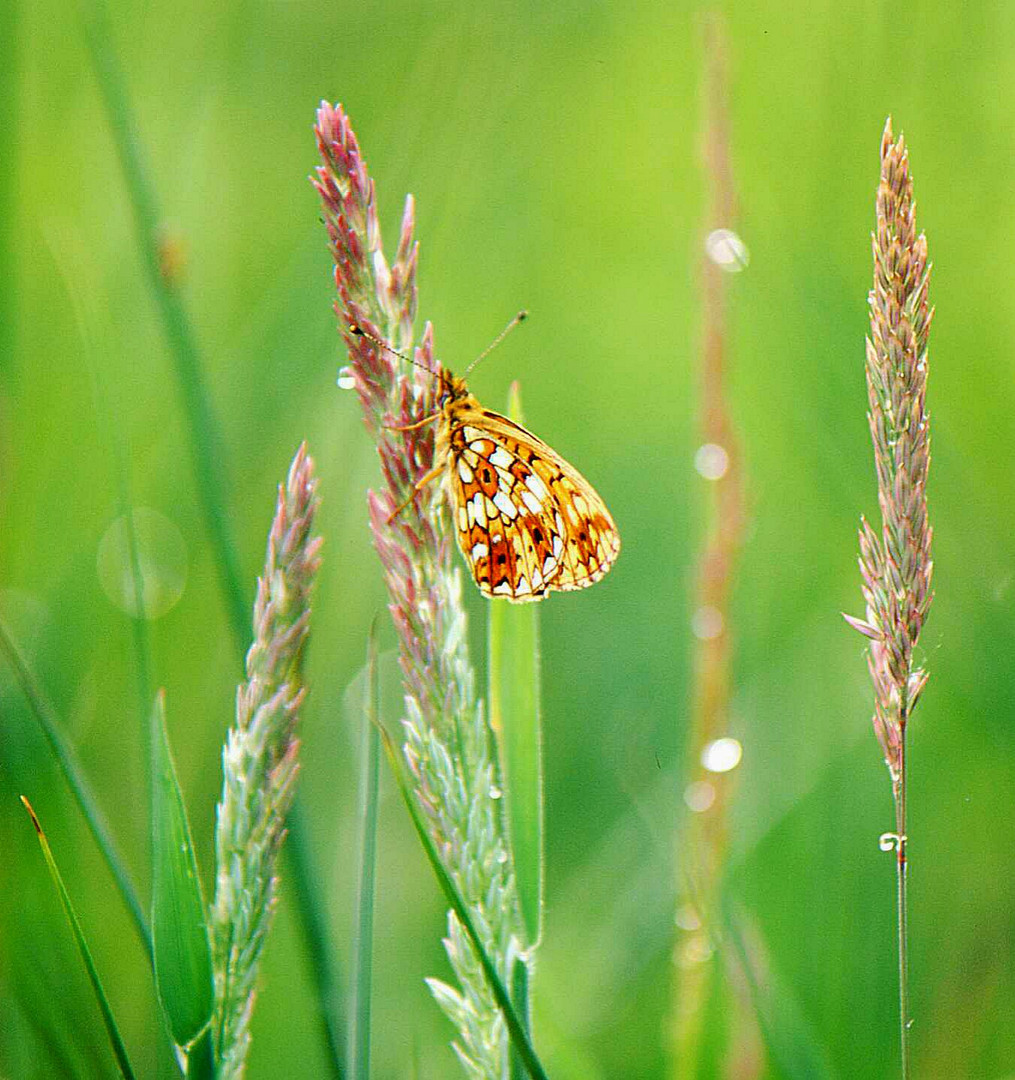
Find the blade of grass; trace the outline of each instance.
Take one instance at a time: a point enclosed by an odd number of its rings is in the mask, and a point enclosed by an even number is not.
[[[187,1049],[209,1025],[213,1007],[213,979],[208,927],[197,865],[183,799],[173,763],[165,725],[165,693],[158,692],[151,718],[153,867],[152,921],[154,945],[154,967],[156,986],[172,1038],[178,1046]]]
[[[37,684],[25,658],[4,623],[0,619],[0,649],[8,661],[22,692],[79,807],[87,825],[113,876],[149,957],[153,955],[152,935],[136,888],[113,838],[109,827],[73,750],[62,734],[63,726],[53,707]]]
[[[360,818],[363,824],[359,886],[357,897],[357,923],[353,964],[351,1016],[349,1076],[357,1080],[368,1080],[370,1073],[371,998],[374,901],[377,847],[376,842],[378,807],[380,744],[378,711],[380,696],[376,628],[376,618],[370,630],[368,646],[364,736],[363,770],[361,788]]]
[[[108,22],[101,0],[84,0],[82,7],[85,36],[119,155],[137,224],[138,240],[152,293],[158,306],[175,364],[189,426],[194,475],[215,554],[229,621],[240,661],[245,653],[248,609],[241,583],[236,552],[228,524],[221,440],[216,419],[206,391],[196,337],[173,277],[162,272],[159,230],[160,215],[142,149],[134,133],[135,126],[124,76],[112,46]],[[289,854],[295,898],[299,906],[298,923],[305,937],[325,1033],[325,1049],[333,1077],[342,1077],[340,1038],[333,1020],[340,994],[333,972],[333,956],[323,904],[303,833],[303,815],[298,794],[289,813]]]
[[[113,1053],[122,1077],[133,1080],[134,1075],[124,1043],[121,1037],[81,926],[42,827],[28,799],[22,795],[21,800],[30,817],[51,876],[58,893],[98,1003]]]
[[[434,872],[446,900],[466,932],[503,1018],[512,1044],[532,1080],[547,1080],[546,1074],[493,963],[483,947],[481,939],[465,903],[452,878],[446,870],[430,836],[415,799],[398,752],[386,731],[379,725],[380,738],[392,773],[428,860]]]
[[[542,934],[543,880],[543,797],[540,662],[538,604],[488,603],[488,690],[490,725],[497,737],[508,834],[511,844],[520,906],[529,948],[537,947]],[[518,424],[523,422],[519,386],[516,381],[511,387],[507,415]]]

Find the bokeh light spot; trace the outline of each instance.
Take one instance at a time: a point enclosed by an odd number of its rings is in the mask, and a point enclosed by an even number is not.
[[[724,773],[736,768],[742,758],[742,747],[738,740],[730,737],[721,737],[709,743],[701,751],[701,764],[707,770],[714,773]]]
[[[726,272],[735,273],[746,269],[750,261],[750,254],[743,240],[733,230],[722,228],[709,233],[705,241],[705,250],[708,257],[713,263]]]
[[[136,507],[132,513],[142,587],[141,596],[144,617],[149,620],[160,618],[174,607],[184,592],[187,575],[187,550],[182,535],[176,525],[161,513],[148,507]],[[122,515],[111,523],[97,547],[97,572],[100,584],[107,597],[116,608],[135,618],[139,616],[126,516]]]

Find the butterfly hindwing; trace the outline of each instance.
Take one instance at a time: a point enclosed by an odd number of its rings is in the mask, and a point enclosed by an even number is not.
[[[522,602],[542,598],[548,590],[570,590],[590,586],[607,572],[619,552],[619,536],[604,503],[581,474],[543,442],[508,419],[484,409],[470,396],[454,403],[447,416],[447,480],[459,546],[482,593]]]

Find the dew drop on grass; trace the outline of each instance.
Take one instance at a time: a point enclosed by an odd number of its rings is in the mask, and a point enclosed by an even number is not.
[[[714,773],[725,773],[737,767],[742,757],[742,746],[737,739],[729,737],[721,737],[709,743],[701,750],[701,764],[707,770]]]
[[[694,612],[691,619],[691,630],[695,637],[702,641],[713,640],[723,632],[724,622],[722,614],[716,607],[709,605],[703,605]]]
[[[722,270],[731,273],[740,272],[748,267],[750,260],[750,255],[746,245],[735,231],[724,228],[711,231],[704,241],[705,251],[709,259]]]
[[[491,799],[497,800],[502,798],[503,793],[501,789],[495,785],[492,785],[489,790],[489,795]]]
[[[715,787],[709,781],[695,781],[687,785],[683,794],[684,802],[692,812],[699,813],[707,811],[714,803],[716,794]]]
[[[721,479],[728,472],[729,462],[729,457],[725,448],[715,443],[704,443],[695,453],[694,463],[696,471],[705,479],[713,481]]]
[[[337,380],[337,385],[340,389],[349,390],[355,388],[355,379],[349,367],[342,367],[339,372]]]
[[[701,929],[701,920],[696,908],[690,904],[685,904],[677,908],[674,917],[674,921],[677,928],[688,932],[692,932]]]
[[[126,515],[120,516],[110,524],[98,545],[96,565],[99,582],[106,596],[115,607],[133,617],[138,617],[142,611],[145,619],[154,620],[168,613],[182,597],[187,580],[187,550],[182,534],[175,524],[155,509],[137,506],[131,513],[141,580],[141,604],[139,609],[135,584],[127,519]]]

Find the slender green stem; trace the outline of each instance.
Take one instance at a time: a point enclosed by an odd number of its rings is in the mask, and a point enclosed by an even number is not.
[[[353,961],[351,1027],[349,1043],[350,1059],[349,1073],[351,1080],[369,1080],[370,1072],[372,957],[377,846],[377,831],[380,755],[379,687],[375,620],[369,643],[368,668],[364,739],[363,774],[360,816],[363,826],[359,887],[357,897],[357,928]]]
[[[908,904],[907,899],[908,841],[906,830],[907,769],[906,752],[906,722],[904,714],[900,726],[901,731],[898,776],[893,785],[896,819],[897,920],[898,942],[900,1026],[901,1072],[903,1080],[910,1080],[909,1039],[908,934]]]

